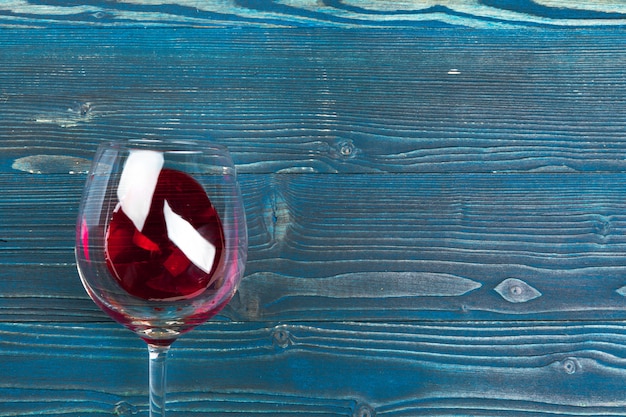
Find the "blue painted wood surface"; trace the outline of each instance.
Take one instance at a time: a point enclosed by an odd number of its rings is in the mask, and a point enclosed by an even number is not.
[[[464,2],[421,5],[411,2],[180,2],[166,4],[143,2],[13,2],[0,8],[0,410],[0,416],[52,415],[65,416],[141,415],[146,413],[147,372],[144,342],[112,322],[88,299],[77,278],[72,249],[77,205],[89,160],[102,139],[146,136],[211,138],[230,147],[239,169],[247,209],[251,248],[247,274],[238,295],[218,318],[175,342],[170,370],[170,415],[373,416],[451,416],[626,415],[626,326],[625,149],[624,133],[626,109],[624,7],[618,2],[554,4],[550,2]]]

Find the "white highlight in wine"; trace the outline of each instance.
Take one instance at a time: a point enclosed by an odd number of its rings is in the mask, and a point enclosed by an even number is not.
[[[210,273],[213,265],[216,253],[216,247],[208,241],[188,222],[171,209],[167,201],[164,201],[163,211],[167,230],[168,237],[184,254],[191,262],[206,273]]]
[[[159,175],[164,163],[164,158],[161,152],[145,150],[131,150],[123,169],[117,190],[117,194],[121,207],[123,211],[133,223],[137,230],[142,231],[147,217],[150,211],[153,195],[158,181]]]

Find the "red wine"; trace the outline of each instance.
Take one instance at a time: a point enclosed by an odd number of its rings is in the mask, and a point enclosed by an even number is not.
[[[143,201],[138,204],[149,208],[139,223],[134,215],[125,213],[123,203],[119,204],[111,219],[106,233],[105,252],[108,269],[128,293],[144,299],[157,300],[171,300],[191,298],[218,284],[214,273],[219,262],[224,244],[222,225],[217,213],[201,185],[186,173],[164,168],[158,174],[158,178],[149,202]],[[135,206],[140,198],[150,199],[150,195],[133,196]]]

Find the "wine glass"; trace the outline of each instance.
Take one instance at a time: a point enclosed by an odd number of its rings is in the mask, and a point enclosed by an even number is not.
[[[167,354],[171,344],[182,334],[201,324],[219,312],[233,296],[242,277],[247,253],[247,239],[245,215],[234,165],[226,148],[207,141],[171,141],[146,139],[102,143],[98,148],[83,192],[76,229],[76,257],[79,274],[86,291],[95,303],[112,318],[137,334],[147,343],[149,352],[150,417],[165,416],[165,375]]]

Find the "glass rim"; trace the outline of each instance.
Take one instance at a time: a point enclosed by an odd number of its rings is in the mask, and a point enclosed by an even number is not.
[[[139,139],[124,139],[108,140],[101,142],[98,146],[99,148],[112,147],[123,149],[143,148],[160,150],[164,152],[179,152],[200,153],[204,150],[214,150],[229,154],[229,149],[225,146],[217,143],[210,139],[203,140],[199,139],[175,139],[141,138]]]

